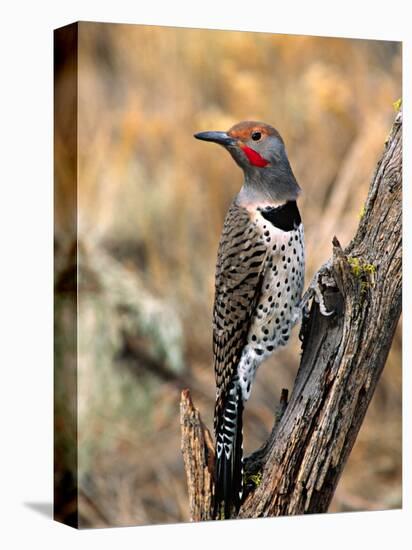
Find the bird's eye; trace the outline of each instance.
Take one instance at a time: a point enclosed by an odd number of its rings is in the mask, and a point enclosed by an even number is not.
[[[256,131],[252,133],[251,138],[255,141],[257,141],[261,139],[261,132]]]

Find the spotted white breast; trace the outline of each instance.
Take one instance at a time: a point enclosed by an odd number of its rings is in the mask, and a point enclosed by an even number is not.
[[[280,346],[285,345],[289,339],[291,330],[300,317],[300,310],[299,305],[303,289],[305,264],[304,251],[304,232],[302,223],[292,225],[288,224],[283,226],[286,230],[277,227],[261,214],[263,213],[257,209],[253,219],[254,223],[264,237],[267,248],[266,262],[260,295],[249,329],[247,339],[247,344],[244,348],[238,367],[238,375],[244,400],[248,400],[256,370],[262,361]]]

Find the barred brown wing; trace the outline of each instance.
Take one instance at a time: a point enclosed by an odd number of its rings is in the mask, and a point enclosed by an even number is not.
[[[232,378],[236,375],[236,370],[244,347],[246,343],[251,320],[259,298],[266,264],[267,247],[259,230],[251,221],[248,211],[234,202],[227,213],[219,246],[216,270],[214,311],[213,318],[213,340],[214,362],[217,391],[215,418],[219,416],[222,406],[222,399]]]

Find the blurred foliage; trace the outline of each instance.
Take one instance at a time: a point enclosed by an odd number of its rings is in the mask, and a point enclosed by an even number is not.
[[[211,427],[215,391],[211,349],[211,318],[216,250],[225,212],[242,182],[242,174],[222,148],[194,141],[192,134],[204,130],[225,130],[240,120],[255,119],[274,124],[285,140],[291,164],[303,191],[299,204],[305,226],[307,254],[306,281],[330,255],[333,235],[345,246],[355,232],[373,171],[394,118],[394,103],[401,95],[401,51],[399,43],[327,38],[109,24],[81,23],[79,27],[78,136],[78,202],[79,238],[83,250],[79,265],[93,274],[93,284],[85,284],[79,296],[79,378],[78,383],[80,516],[83,526],[188,521],[188,506],[180,446],[178,397],[184,384],[189,384],[206,423]],[[398,328],[387,366],[332,504],[332,511],[393,508],[401,505],[401,332]],[[296,333],[289,346],[268,360],[260,369],[245,415],[246,453],[259,446],[270,431],[281,387],[292,387],[299,359],[299,344]],[[74,182],[62,163],[56,170],[56,237],[62,257],[69,246],[67,211],[68,191]],[[64,127],[56,135],[56,146],[67,156]],[[57,83],[64,91],[64,69]]]

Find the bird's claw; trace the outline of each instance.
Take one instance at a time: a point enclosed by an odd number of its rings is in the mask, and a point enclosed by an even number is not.
[[[324,298],[318,282],[317,277],[316,279],[316,283],[314,288],[315,298],[317,302],[319,305],[319,309],[322,315],[325,316],[331,316],[334,312],[334,308],[330,311],[328,311],[325,305]]]
[[[303,317],[309,317],[309,310],[308,303],[313,297],[319,305],[319,310],[323,316],[330,316],[334,314],[335,310],[333,309],[329,311],[326,307],[322,291],[319,282],[319,275],[321,270],[316,273],[302,299],[301,303],[302,313]],[[327,267],[327,264],[324,266]]]

